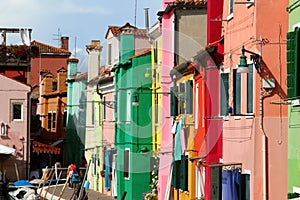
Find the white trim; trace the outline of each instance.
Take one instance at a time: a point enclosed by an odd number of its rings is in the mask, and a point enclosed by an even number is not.
[[[130,123],[131,119],[131,103],[132,105],[131,100],[131,91],[128,91],[127,94],[127,102],[126,117],[126,122],[129,123]]]
[[[234,120],[240,120],[241,118],[241,116],[234,116]]]
[[[0,126],[1,126],[0,129],[1,127],[0,136],[7,136],[8,135],[7,130],[7,124],[3,121],[1,121]]]
[[[12,98],[10,102],[11,104],[11,121],[15,122],[19,122],[24,121],[24,100],[16,100],[18,99],[14,100]],[[13,106],[14,106],[15,105],[21,105],[21,112],[20,110],[21,114],[21,119],[15,119],[13,118],[14,112],[13,114],[14,110]]]
[[[198,129],[199,117],[199,111],[198,113],[199,109],[199,83],[196,83],[195,102],[195,129]]]
[[[229,14],[226,19],[227,21],[231,21],[229,20],[233,19],[233,13],[231,14]]]

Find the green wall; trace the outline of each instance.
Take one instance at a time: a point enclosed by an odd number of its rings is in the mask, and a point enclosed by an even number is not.
[[[151,68],[151,56],[150,52],[148,54],[140,56],[121,64],[117,67],[115,75],[116,79],[117,113],[116,112],[117,120],[115,134],[115,144],[117,148],[117,177],[118,199],[120,199],[125,191],[127,192],[126,199],[142,199],[142,194],[152,189],[149,188],[150,180],[150,158],[152,154],[152,128],[151,115],[152,99],[151,90],[147,89],[152,87],[151,79],[146,79],[144,76],[147,68]],[[130,148],[129,163],[129,179],[124,178],[124,151],[126,148]],[[134,94],[138,94],[139,106],[136,107],[132,105]],[[127,118],[128,113],[130,116],[129,122]],[[148,152],[143,151],[147,148]],[[130,97],[128,96],[128,92],[130,92]],[[128,110],[128,104],[130,108]]]

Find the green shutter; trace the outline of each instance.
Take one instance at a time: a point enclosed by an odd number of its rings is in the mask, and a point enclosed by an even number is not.
[[[298,67],[300,63],[300,55],[299,57],[300,51],[299,40],[300,35],[299,33],[300,29],[297,27],[294,32],[288,32],[287,35],[287,92],[288,98],[291,98],[299,96],[300,92],[300,81],[298,81]]]
[[[186,109],[186,114],[192,114],[193,112],[193,82],[192,80],[188,80],[186,83],[185,88],[186,93],[185,93]]]
[[[229,99],[229,73],[221,73],[220,76],[221,81],[220,82],[220,115],[223,116],[228,115]]]
[[[179,96],[180,108],[179,106],[180,110],[180,114],[185,114],[185,110],[184,106],[185,100],[185,94],[184,96],[185,92],[185,85],[184,83],[180,83],[179,86]]]
[[[241,74],[239,73],[237,73],[236,69],[234,69],[233,73],[234,79],[234,83],[233,81],[234,87],[234,114],[241,114]]]
[[[211,199],[214,200],[218,200],[222,199],[222,167],[212,167],[211,170]]]
[[[250,73],[247,74],[247,113],[253,113],[253,64],[252,64],[248,66],[250,70]]]
[[[173,164],[172,180],[172,184],[174,188],[179,189],[180,187],[180,170],[181,160],[177,160],[179,161],[174,161]]]
[[[182,155],[181,158],[181,163],[180,180],[180,188],[184,191],[188,191],[188,156]]]
[[[172,87],[171,86],[170,102],[170,115],[173,116],[178,116],[178,95],[177,97],[178,93],[178,87],[176,86]]]

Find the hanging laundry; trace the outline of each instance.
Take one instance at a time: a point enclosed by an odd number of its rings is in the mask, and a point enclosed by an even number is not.
[[[20,29],[20,32],[22,43],[27,46],[30,46],[30,34],[29,29]]]
[[[181,160],[182,151],[181,142],[180,132],[181,130],[181,123],[178,123],[176,129],[175,141],[174,152],[174,160],[177,161],[177,160]]]
[[[184,118],[182,118],[182,120],[178,123],[180,123],[180,127],[181,127],[179,131],[181,144],[181,154],[185,154],[184,153],[187,148],[186,146],[187,142],[186,140],[185,129]]]
[[[171,129],[171,133],[174,134],[176,133],[176,129],[178,122],[176,120],[173,124],[173,125]]]
[[[235,170],[226,170],[222,171],[222,194],[223,200],[238,200],[239,182],[239,173],[238,169],[233,169]]]

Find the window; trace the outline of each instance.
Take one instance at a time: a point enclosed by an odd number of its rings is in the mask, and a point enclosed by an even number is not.
[[[180,114],[185,114],[185,110],[184,106],[185,100],[184,102],[185,98],[184,94],[185,92],[185,85],[184,83],[180,83],[179,86],[179,100],[180,104],[178,105],[180,105],[179,110],[180,108]]]
[[[127,147],[124,151],[124,177],[125,179],[129,179],[130,162],[130,149],[128,148]]]
[[[108,44],[108,65],[111,65],[112,63],[112,44]]]
[[[253,113],[253,64],[249,64],[248,66],[250,70],[250,73],[247,74],[247,113]]]
[[[91,104],[92,109],[91,107],[92,111],[92,114],[91,119],[92,117],[91,121],[91,125],[94,125],[95,123],[95,112],[96,114],[95,102],[93,101],[91,102],[92,106]]]
[[[48,114],[48,130],[51,130],[51,126],[52,114],[50,111]]]
[[[229,0],[229,15],[233,15],[234,7],[234,0]]]
[[[173,116],[178,116],[178,95],[177,97],[178,93],[178,86],[175,86],[170,88],[171,93],[170,98],[170,115]]]
[[[55,129],[56,127],[56,112],[53,112],[52,115],[52,129]]]
[[[228,115],[229,101],[229,73],[221,73],[220,76],[220,115],[223,116]]]
[[[185,101],[186,107],[186,114],[193,114],[193,82],[192,80],[188,80],[185,85],[185,99],[186,103]]]
[[[131,104],[132,106],[131,99],[131,93],[129,90],[127,93],[127,104],[126,117],[126,121],[129,122],[130,122],[131,112]]]
[[[7,125],[3,122],[1,122],[1,136],[7,136]]]
[[[55,91],[57,90],[57,82],[52,82],[52,90]]]
[[[23,104],[22,102],[24,101],[16,100],[12,100],[11,103],[11,113],[12,121],[22,121],[23,119]]]
[[[300,82],[299,73],[300,57],[300,28],[296,27],[294,31],[290,32],[287,33],[287,94],[288,98],[292,98],[299,97],[300,95]]]
[[[66,128],[67,122],[67,110],[64,111],[63,122],[63,127]]]
[[[106,120],[106,96],[104,96],[103,99],[103,120]]]
[[[233,104],[234,110],[233,110],[235,115],[237,115],[241,114],[241,74],[239,73],[237,73],[237,69],[233,69]]]

